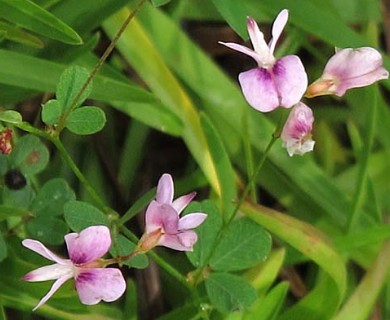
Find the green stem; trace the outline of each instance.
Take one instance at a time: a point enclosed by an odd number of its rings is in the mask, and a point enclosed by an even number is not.
[[[365,133],[365,142],[360,155],[360,162],[357,181],[357,184],[353,198],[351,210],[347,227],[349,232],[355,227],[359,220],[361,212],[361,208],[364,200],[365,194],[365,189],[367,185],[368,171],[368,165],[370,153],[374,140],[375,128],[377,113],[377,86],[373,86],[372,88],[368,89],[372,96],[371,103],[366,105],[370,105],[370,111],[367,117],[367,130]]]
[[[227,225],[229,225],[235,217],[240,207],[247,197],[252,187],[255,183],[255,181],[267,157],[270,150],[280,135],[278,130],[276,130],[272,136],[272,137],[267,146],[259,162],[253,173],[244,190],[240,197],[240,198],[232,214],[227,222]]]
[[[98,194],[82,173],[73,160],[58,137],[52,135],[45,131],[36,128],[25,122],[20,123],[14,125],[24,131],[28,132],[46,139],[53,143],[56,148],[60,152],[61,156],[71,169],[79,180],[84,186],[95,202],[99,207],[101,209],[107,214],[118,215],[115,211],[105,205],[104,201],[102,199]]]
[[[189,284],[185,276],[184,276],[161,257],[155,253],[151,251],[150,250],[147,254],[162,268],[179,282],[183,284],[184,286],[192,291],[192,289]],[[136,243],[140,240],[128,229],[124,226],[120,226],[120,229],[122,233],[132,241]]]
[[[147,1],[145,0],[139,0],[124,22],[121,27],[118,31],[113,38],[111,42],[91,72],[89,76],[78,93],[72,101],[67,111],[63,114],[56,128],[55,135],[58,136],[64,128],[66,124],[66,119],[70,113],[75,107],[80,98],[100,69],[104,63],[115,47],[120,37],[143,4]]]
[[[228,228],[230,224],[234,219],[238,212],[241,206],[247,197],[252,185],[253,185],[272,147],[276,141],[280,136],[281,127],[282,119],[278,125],[273,134],[259,162],[238,201],[234,210],[232,214],[229,218],[227,222],[218,233],[217,239],[215,244],[207,257],[203,266],[195,270],[192,277],[193,279],[192,283],[195,287],[203,275],[215,250],[220,242],[224,233]]]

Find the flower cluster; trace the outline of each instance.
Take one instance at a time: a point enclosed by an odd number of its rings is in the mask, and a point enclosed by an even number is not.
[[[333,94],[341,97],[348,89],[366,86],[383,79],[388,79],[389,73],[383,66],[382,57],[378,51],[369,47],[355,49],[349,48],[337,50],[336,54],[328,61],[321,77],[308,87],[307,76],[300,58],[294,55],[289,55],[276,60],[274,56],[275,45],[288,19],[288,12],[285,8],[277,15],[272,28],[272,37],[268,45],[264,40],[264,36],[252,18],[247,18],[247,28],[254,50],[235,43],[218,42],[221,44],[252,57],[259,64],[256,68],[240,73],[238,78],[244,97],[252,107],[262,112],[272,111],[278,107],[293,108],[282,130],[281,138],[290,156],[297,154],[301,155],[313,150],[314,142],[311,138],[312,125],[314,120],[312,110],[300,101],[304,95],[308,98],[323,95]]]
[[[203,213],[196,213],[188,214],[181,218],[178,217],[182,211],[191,201],[196,196],[195,192],[182,196],[173,201],[174,187],[172,177],[168,174],[163,174],[158,183],[156,199],[149,204],[145,216],[145,233],[139,242],[135,251],[126,256],[106,260],[101,258],[108,252],[111,245],[110,230],[105,226],[91,226],[78,233],[72,233],[65,235],[65,241],[70,259],[62,258],[53,253],[40,242],[32,239],[26,239],[22,241],[23,246],[56,263],[41,267],[26,274],[22,280],[33,282],[39,281],[56,280],[49,291],[40,301],[34,309],[35,310],[41,306],[68,280],[73,278],[78,295],[82,304],[93,305],[98,303],[102,300],[108,302],[115,301],[122,296],[126,288],[126,282],[120,270],[116,268],[104,268],[108,265],[126,260],[138,254],[147,252],[156,246],[162,246],[181,251],[191,251],[197,240],[197,235],[192,229],[197,227],[206,219],[207,215]]]

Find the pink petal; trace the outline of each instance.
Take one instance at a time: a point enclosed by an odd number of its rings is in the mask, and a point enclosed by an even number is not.
[[[61,264],[65,265],[69,264],[69,260],[65,259],[63,259],[59,257],[48,249],[40,242],[36,240],[28,239],[26,239],[22,241],[22,245],[31,250],[46,258],[59,264]]]
[[[274,59],[272,54],[266,42],[265,42],[263,33],[260,30],[255,20],[249,17],[247,19],[247,28],[253,47],[255,52],[259,57],[260,62],[258,61],[259,65],[261,66],[265,65],[272,64]]]
[[[273,73],[275,86],[279,96],[279,105],[286,108],[290,108],[294,105],[298,103],[301,99],[307,88],[308,81],[306,72],[303,65],[301,61],[297,56],[293,55],[289,55],[277,60],[272,70]]]
[[[145,233],[149,233],[155,230],[163,227],[163,222],[162,220],[163,218],[160,212],[160,205],[157,201],[153,200],[149,205],[146,210],[145,217]]]
[[[71,278],[73,276],[71,276],[67,275],[69,276],[64,276],[55,281],[50,290],[40,301],[34,308],[33,311],[34,311],[45,303],[63,284],[65,282]]]
[[[152,201],[149,205],[146,212],[145,217],[145,232],[148,233],[152,232],[157,229],[162,228],[165,233],[173,234],[177,233],[177,228],[179,219],[178,215],[176,211],[172,206],[165,204],[161,204],[156,201]]]
[[[179,220],[178,227],[179,230],[187,230],[195,228],[202,224],[207,217],[207,214],[201,213],[192,213],[184,216]]]
[[[73,265],[69,259],[69,265],[55,264],[41,267],[34,270],[24,275],[22,279],[25,281],[33,282],[60,279],[58,278],[66,277],[70,278],[73,277]]]
[[[185,207],[189,204],[196,195],[196,192],[193,192],[186,195],[184,195],[178,198],[173,201],[172,206],[177,212],[180,216],[180,214]]]
[[[227,43],[219,41],[218,43],[230,48],[234,50],[245,54],[249,56],[255,60],[259,65],[262,65],[262,57],[254,51],[244,46],[234,43]]]
[[[156,200],[160,203],[171,204],[173,199],[174,192],[174,188],[172,176],[169,174],[163,174],[159,180],[157,188]]]
[[[175,250],[182,251],[190,251],[194,250],[192,248],[193,244],[197,241],[197,236],[195,232],[191,231],[186,231],[175,235],[170,235],[166,234],[162,236],[160,240],[158,245],[167,247]]]
[[[287,22],[288,18],[288,10],[284,9],[278,14],[278,15],[275,20],[272,29],[272,38],[269,44],[271,54],[273,54],[275,47],[276,44]]]
[[[255,68],[239,74],[239,81],[245,98],[250,105],[254,108],[262,112],[268,112],[273,110],[279,106],[279,98],[277,90],[276,90],[272,75],[267,69],[259,67]]]
[[[312,125],[314,120],[313,113],[309,107],[302,103],[298,103],[291,111],[287,120],[284,126],[281,134],[281,138],[283,142],[283,146],[286,147],[289,154],[291,156],[295,154],[302,155],[307,152],[312,151],[315,143],[311,138]]]
[[[356,48],[358,49],[349,48],[341,49],[334,55],[330,58],[326,65],[324,70],[324,74],[328,74],[336,76],[341,79],[345,79],[350,78],[359,77],[368,73],[370,73],[378,68],[382,67],[383,63],[381,54],[373,48],[368,47]]]
[[[93,305],[98,303],[102,300],[108,302],[114,301],[120,298],[126,290],[126,283],[120,270],[113,268],[93,268],[91,269],[82,269],[75,281],[77,292],[82,303],[88,305]]]
[[[110,233],[109,229],[105,226],[91,226],[81,231],[79,234],[75,233],[70,233],[65,236],[65,240],[68,250],[69,256],[74,264],[81,264],[93,261],[100,258],[107,253],[111,245],[111,240]]]

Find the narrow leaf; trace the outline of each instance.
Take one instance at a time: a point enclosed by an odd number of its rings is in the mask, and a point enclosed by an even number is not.
[[[35,3],[29,0],[0,0],[0,12],[8,13],[1,17],[11,22],[15,23],[25,28],[47,37],[66,43],[73,44],[81,44],[82,40],[78,34],[71,28],[49,12],[35,4]]]

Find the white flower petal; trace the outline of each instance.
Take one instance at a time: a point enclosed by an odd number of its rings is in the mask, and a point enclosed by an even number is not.
[[[73,276],[64,276],[55,281],[50,290],[40,301],[37,306],[34,307],[33,311],[34,311],[41,306],[63,285],[64,281],[65,282],[71,278]]]
[[[59,264],[67,265],[69,262],[69,260],[61,258],[48,249],[40,242],[36,240],[28,239],[26,239],[22,241],[22,245],[31,250],[46,258]]]
[[[43,281],[52,280],[58,279],[62,277],[73,277],[73,265],[69,259],[69,265],[55,264],[41,267],[34,270],[30,272],[23,276],[23,280],[31,282]]]
[[[272,55],[273,55],[275,48],[275,46],[286,24],[288,20],[288,11],[287,9],[283,9],[278,15],[275,20],[272,29],[272,38],[269,44],[270,51]]]

